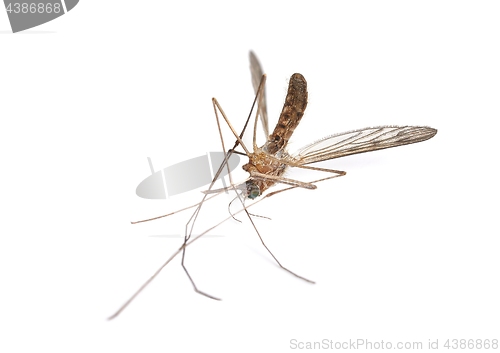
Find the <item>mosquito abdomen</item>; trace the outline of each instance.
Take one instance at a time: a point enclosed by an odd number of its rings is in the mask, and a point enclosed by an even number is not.
[[[304,77],[300,73],[295,73],[290,77],[288,91],[282,111],[278,122],[273,132],[269,137],[268,140],[263,148],[268,154],[274,154],[280,150],[285,148],[293,132],[298,125],[303,115],[306,108],[308,95],[307,90],[307,83]]]

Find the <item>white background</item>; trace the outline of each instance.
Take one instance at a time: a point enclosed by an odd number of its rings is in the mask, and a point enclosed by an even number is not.
[[[498,189],[497,125],[500,114],[500,6],[495,1],[401,1],[311,2],[297,1],[207,2],[83,1],[66,15],[44,25],[12,35],[6,13],[0,12],[1,217],[0,222],[0,350],[7,352],[261,352],[293,351],[290,340],[306,341],[365,339],[376,342],[436,341],[442,346],[446,339],[500,339]],[[312,286],[279,269],[261,245],[250,224],[231,220],[188,248],[187,264],[200,289],[224,299],[218,303],[194,293],[176,258],[117,320],[106,320],[179,246],[189,212],[153,223],[133,226],[128,222],[179,209],[200,198],[198,190],[163,201],[143,200],[134,195],[137,184],[151,173],[146,158],[151,156],[157,169],[220,149],[210,98],[216,97],[239,130],[253,101],[247,55],[250,49],[255,50],[268,74],[268,100],[271,125],[276,123],[286,92],[289,75],[301,72],[309,83],[309,106],[290,146],[291,151],[328,134],[375,125],[427,125],[439,129],[432,141],[323,163],[325,167],[348,171],[347,176],[319,184],[317,191],[297,190],[266,200],[252,210],[273,220],[256,219],[257,227],[279,260],[291,269],[318,282]],[[199,222],[199,230],[226,217],[230,195],[208,205]],[[309,181],[323,175],[291,171],[289,176]]]

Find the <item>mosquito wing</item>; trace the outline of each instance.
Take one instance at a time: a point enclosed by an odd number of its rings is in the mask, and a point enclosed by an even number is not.
[[[366,128],[333,135],[324,138],[308,145],[304,147],[297,152],[296,157],[302,165],[318,162],[350,155],[399,146],[424,141],[433,137],[437,132],[437,130],[429,127],[411,126],[382,126],[378,127]]]
[[[249,54],[250,62],[250,71],[251,69],[252,82],[254,89],[256,95],[263,75],[263,71],[259,61],[254,53],[251,50]],[[259,112],[261,121],[265,135],[266,140],[269,135],[268,117],[267,113],[266,90],[264,86]]]

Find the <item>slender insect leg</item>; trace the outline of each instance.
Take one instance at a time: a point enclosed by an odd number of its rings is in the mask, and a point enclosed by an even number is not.
[[[303,165],[297,165],[291,164],[292,167],[296,167],[299,168],[312,170],[316,171],[334,173],[339,175],[337,176],[342,176],[346,175],[346,172],[344,171],[330,169],[324,168],[315,167]]]
[[[259,87],[259,91],[257,93],[253,102],[251,110],[246,122],[243,130],[240,135],[237,134],[233,126],[227,117],[222,108],[218,102],[215,98],[212,99],[219,129],[220,133],[220,125],[217,110],[220,112],[225,121],[227,125],[231,130],[233,134],[237,140],[233,149],[237,147],[235,146],[241,145],[248,157],[250,152],[242,140],[241,140],[245,131],[253,110],[256,104],[260,98],[266,76],[264,75],[262,79]],[[257,115],[256,118],[257,120]]]
[[[187,243],[187,238],[185,238],[185,242],[182,249],[182,257],[181,264],[193,287],[195,291],[196,292],[209,298],[216,300],[220,300],[222,299],[213,296],[198,289],[190,274],[186,267],[184,263],[185,259],[185,246]]]
[[[306,169],[323,172],[334,173],[338,176],[342,176],[347,175],[345,171],[336,170],[324,168],[315,167],[303,165],[299,163],[301,161],[297,161],[285,159],[279,159],[272,155],[268,153],[267,157],[276,161],[287,165],[291,167]],[[270,175],[253,172],[251,177],[257,177],[263,180],[268,179],[277,182],[292,185],[296,185],[300,187],[311,189],[316,189],[310,183],[282,177],[278,177]]]
[[[317,187],[313,184],[296,180],[282,177],[264,174],[256,172],[252,172],[251,175],[252,179],[266,180],[270,180],[274,182],[279,183],[310,189],[316,189]]]
[[[131,222],[131,224],[136,224],[151,221],[155,220],[169,216],[173,215],[192,208],[198,206],[201,202],[195,204],[173,212],[159,216],[148,219]],[[207,201],[219,195],[223,190],[222,191],[215,193],[217,194],[212,195],[203,201]]]
[[[271,192],[264,195],[263,195],[261,200],[259,200],[259,202],[264,199],[268,198],[280,193],[294,189],[299,187],[301,186],[295,185],[286,188]],[[310,182],[310,184],[316,184],[316,183],[328,180],[339,177],[344,175],[345,174],[341,174],[339,175],[335,175],[319,179],[315,180]]]
[[[232,180],[229,166],[227,162],[234,149],[240,144],[247,154],[250,153],[244,144],[242,140],[243,135],[249,122],[257,100],[260,100],[265,82],[265,74],[262,78],[258,91],[252,105],[251,110],[242,131],[240,135],[238,135],[220,105],[215,98],[212,99],[218,130],[222,146],[222,150],[226,151],[222,134],[218,112],[219,111],[223,117],[226,123],[236,138],[236,141],[233,148],[227,153],[225,158],[208,189],[210,191],[221,172],[225,165],[226,166],[232,188],[236,191]],[[219,300],[220,299],[199,290],[196,285],[185,265],[185,248],[191,236],[197,218],[207,195],[206,193],[186,225],[184,242],[182,248],[182,257],[181,264],[193,287],[196,292],[212,299]],[[257,113],[256,119],[257,121],[258,115]]]
[[[215,225],[206,230],[200,234],[191,239],[184,245],[184,244],[175,252],[171,256],[131,297],[112,315],[107,320],[111,320],[115,318],[143,291],[156,277],[161,271],[165,267],[178,255],[188,246],[203,236],[228,220],[232,218],[232,216],[229,216]],[[234,213],[233,216],[245,211],[246,213],[249,208],[261,202],[265,199],[295,188],[299,186],[290,186],[290,187],[272,192],[265,195],[260,199],[240,210]],[[331,176],[324,178],[320,179],[310,182],[312,183],[316,183],[337,177],[338,176]]]
[[[131,224],[136,224],[155,220],[176,214],[200,205],[201,202],[195,204],[173,212],[159,216],[143,220],[131,222]],[[342,171],[306,166],[292,165],[295,167],[314,170],[319,171],[336,173],[339,174],[338,176],[342,176],[346,174],[346,172]],[[211,190],[214,194],[209,197],[202,202],[208,201],[213,198],[219,195],[219,194],[232,188],[231,186],[227,186],[227,187],[215,190]],[[298,182],[290,185],[296,185],[302,188],[299,184],[305,182],[296,181]],[[234,151],[233,153],[241,154],[242,153]],[[204,193],[208,193],[208,191],[203,191]],[[269,176],[265,175],[268,180]],[[310,184],[314,182],[309,183],[304,184]],[[261,216],[255,215],[259,217],[263,217]],[[228,153],[232,152],[230,150]],[[310,188],[309,186],[305,188]]]
[[[215,225],[206,230],[189,241],[181,246],[178,250],[174,252],[166,262],[141,286],[121,307],[112,315],[107,319],[110,320],[115,318],[128,307],[129,304],[150,284],[163,269],[165,267],[178,255],[188,246],[217,227],[231,218],[231,216],[221,221]],[[247,207],[251,207],[265,199],[263,198],[257,201]],[[243,211],[243,209],[238,211],[233,215],[235,215]]]
[[[290,270],[281,264],[280,262],[265,243],[252,218],[247,209],[245,207],[245,211],[262,244],[264,247],[269,253],[280,267],[284,270],[297,277],[307,282],[312,283],[314,284],[315,282],[304,277],[299,275],[296,273]]]
[[[265,248],[270,254],[279,266],[284,270],[301,279],[310,283],[316,283],[308,279],[295,273],[284,266],[280,262],[276,257],[271,251],[265,243],[261,235],[253,221],[251,215],[248,211],[246,206],[244,204],[243,200],[240,199],[244,207],[243,211],[244,210],[247,215],[261,242]],[[304,184],[300,182],[296,184],[289,184],[294,185],[287,188],[269,193],[263,196],[259,202],[266,198],[273,196],[282,192],[290,190],[299,187],[304,187],[300,184]],[[342,175],[342,172],[339,174],[319,179],[313,181],[309,183],[304,183],[306,184],[312,185],[319,182],[331,179],[345,175],[345,171]]]

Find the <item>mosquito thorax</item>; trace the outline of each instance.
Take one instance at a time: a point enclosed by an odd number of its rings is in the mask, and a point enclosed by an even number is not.
[[[261,194],[259,186],[258,186],[251,181],[247,181],[246,185],[247,187],[247,197],[252,200],[256,198]]]

